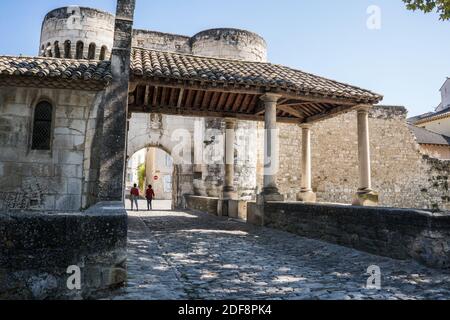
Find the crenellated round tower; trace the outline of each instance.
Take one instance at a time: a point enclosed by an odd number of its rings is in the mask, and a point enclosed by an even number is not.
[[[67,6],[50,11],[45,17],[42,25],[39,56],[62,58],[96,60],[110,59],[114,36],[115,16],[107,12],[92,8],[76,6]],[[171,51],[188,54],[220,58],[260,62],[267,62],[267,45],[265,40],[257,34],[246,30],[227,28],[219,28],[202,31],[191,37],[144,30],[133,30],[133,46],[156,50]]]
[[[91,8],[76,6],[69,6],[56,9],[49,12],[45,17],[42,26],[39,54],[41,56],[63,58],[98,60],[109,59],[113,44],[114,32],[114,23],[115,17],[110,13]]]
[[[267,46],[266,42],[262,37],[255,33],[244,30],[228,28],[221,28],[217,29],[212,29],[200,32],[191,38],[192,53],[195,55],[207,56],[228,59],[262,62],[267,62]]]

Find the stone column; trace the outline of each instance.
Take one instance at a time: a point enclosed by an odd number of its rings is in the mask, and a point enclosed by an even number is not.
[[[363,106],[357,111],[358,133],[358,151],[359,165],[360,185],[352,205],[371,206],[376,206],[378,203],[378,194],[372,190],[371,171],[370,141],[369,132],[369,112],[372,106]]]
[[[234,185],[235,165],[235,133],[236,123],[235,119],[225,119],[226,128],[225,141],[225,175],[223,191],[223,200],[233,200],[237,199],[237,193],[236,189]]]
[[[146,185],[153,184],[154,182],[154,178],[156,171],[156,148],[148,148],[148,150],[146,156],[146,181]]]
[[[263,100],[265,111],[265,139],[264,162],[264,187],[261,195],[264,201],[284,201],[284,196],[280,194],[277,184],[277,175],[279,168],[279,133],[277,125],[277,102],[281,96],[276,94],[268,93],[261,97],[262,102]]]
[[[300,201],[307,202],[316,202],[316,195],[313,191],[312,186],[312,174],[311,169],[312,165],[311,154],[311,124],[301,124],[302,132],[302,162],[301,166],[302,172],[302,176],[301,191],[298,197]]]
[[[123,197],[125,170],[125,165],[127,142],[127,123],[128,101],[129,81],[131,50],[132,34],[135,5],[135,0],[118,0],[116,14],[115,22],[114,45],[112,50],[111,63],[112,81],[106,89],[102,103],[104,114],[103,119],[102,148],[100,157],[101,161],[100,165],[98,199],[100,201],[122,201]]]

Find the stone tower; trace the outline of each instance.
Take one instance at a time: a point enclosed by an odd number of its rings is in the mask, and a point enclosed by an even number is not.
[[[205,56],[228,59],[262,62],[267,62],[267,46],[265,40],[260,36],[255,33],[244,30],[228,28],[220,28],[216,29],[212,29],[200,32],[191,38],[192,53],[195,55]]]
[[[115,18],[112,14],[99,10],[91,8],[75,6],[69,6],[53,10],[45,16],[42,26],[39,54],[41,56],[63,58],[98,60],[104,60],[110,58],[114,34],[114,24]]]

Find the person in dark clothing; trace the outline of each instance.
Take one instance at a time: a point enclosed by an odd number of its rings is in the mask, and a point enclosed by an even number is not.
[[[133,211],[134,204],[136,207],[136,211],[139,211],[138,204],[138,200],[140,196],[140,192],[137,186],[137,184],[134,184],[134,186],[131,190],[130,192],[131,206],[131,210]]]
[[[147,201],[148,211],[153,210],[152,206],[152,202],[155,197],[155,193],[151,185],[149,185],[146,191],[146,197]]]

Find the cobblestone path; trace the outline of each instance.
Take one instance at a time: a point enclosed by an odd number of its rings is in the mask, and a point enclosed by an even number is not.
[[[250,226],[240,222],[210,216],[202,213],[163,211],[158,211],[151,213],[129,213],[129,281],[127,287],[116,292],[113,299],[151,300],[170,299],[223,299],[230,300],[289,299],[294,300],[309,299],[450,299],[450,275],[424,267],[412,261],[399,261],[372,255],[346,248],[317,241],[270,229]],[[382,290],[369,290],[365,288],[369,275],[365,273],[371,264],[381,267],[382,277]]]

